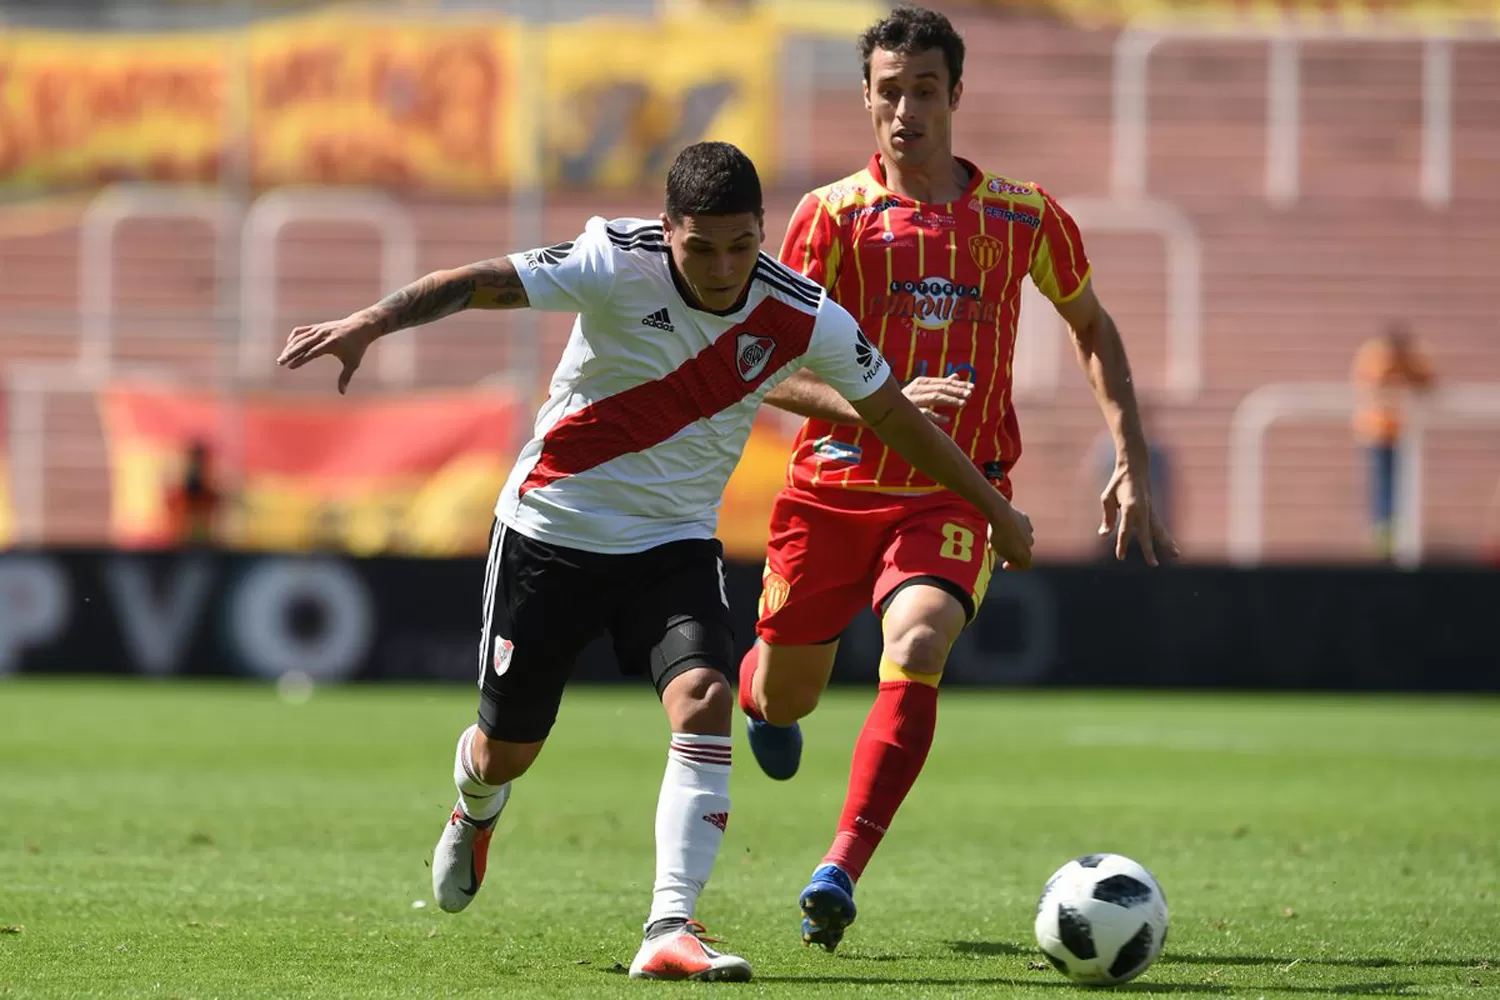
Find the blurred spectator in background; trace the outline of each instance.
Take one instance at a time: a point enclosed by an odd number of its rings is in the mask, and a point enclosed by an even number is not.
[[[1145,394],[1138,392],[1137,400],[1147,447],[1152,508],[1159,514],[1162,523],[1175,533],[1171,465],[1171,459],[1154,423],[1154,404]],[[1111,433],[1106,430],[1099,434],[1085,461],[1084,471],[1090,487],[1102,492],[1115,472],[1117,460],[1115,445]],[[1115,534],[1106,534],[1097,538],[1097,557],[1103,560],[1113,560],[1115,556]],[[1131,538],[1125,560],[1144,565],[1144,557],[1136,540]],[[1090,507],[1097,514],[1097,502]]]
[[[187,447],[181,479],[168,490],[167,507],[172,537],[177,544],[189,547],[215,546],[218,539],[217,529],[222,497],[214,481],[210,447],[203,440],[195,440]]]
[[[1357,439],[1369,454],[1371,516],[1374,546],[1378,558],[1391,559],[1399,461],[1398,450],[1405,408],[1412,394],[1427,391],[1433,384],[1432,370],[1424,351],[1403,323],[1391,323],[1385,334],[1367,341],[1356,354],[1352,375],[1357,397],[1353,428]]]

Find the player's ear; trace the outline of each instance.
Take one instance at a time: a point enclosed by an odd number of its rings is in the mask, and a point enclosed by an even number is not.
[[[868,112],[872,110],[871,95],[869,82],[866,78],[862,83],[862,94],[865,108]]]
[[[950,96],[950,110],[957,110],[963,93],[963,84],[960,80],[952,89]]]
[[[669,213],[663,212],[659,216],[659,220],[662,226],[664,238],[670,243],[673,233],[673,226]]]
[[[757,212],[757,229],[759,241],[763,244],[766,239],[764,210]]]

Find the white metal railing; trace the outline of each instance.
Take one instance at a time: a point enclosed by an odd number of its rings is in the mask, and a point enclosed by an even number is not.
[[[9,433],[9,460],[15,543],[22,545],[39,545],[46,541],[46,403],[49,395],[64,392],[94,392],[102,389],[110,375],[124,375],[141,381],[170,385],[178,384],[177,374],[168,367],[148,365],[116,365],[102,375],[77,361],[21,361],[10,364],[5,372]]]
[[[1267,383],[1248,394],[1234,411],[1229,434],[1228,545],[1231,562],[1252,566],[1260,562],[1264,545],[1265,465],[1265,436],[1276,424],[1350,420],[1358,403],[1354,388],[1345,383]],[[1400,444],[1402,459],[1397,468],[1394,552],[1402,566],[1413,567],[1421,562],[1423,546],[1424,429],[1433,425],[1500,424],[1500,383],[1470,383],[1445,387],[1409,399]]]
[[[1165,272],[1167,361],[1165,380],[1168,393],[1181,402],[1195,399],[1202,386],[1203,307],[1202,302],[1202,241],[1190,219],[1171,203],[1146,199],[1125,200],[1075,198],[1059,200],[1083,230],[1160,235],[1166,244],[1166,268]],[[1017,393],[1048,398],[1057,390],[1062,362],[1064,338],[1056,335],[1062,323],[1053,306],[1028,283],[1024,283],[1018,324],[1015,366]]]
[[[269,370],[276,354],[277,282],[276,265],[278,241],[282,230],[291,223],[305,221],[366,223],[375,229],[381,238],[381,281],[383,293],[401,287],[416,278],[416,233],[408,211],[391,197],[378,191],[328,188],[281,188],[266,192],[254,202],[245,215],[241,247],[241,323],[238,368],[242,378],[252,378]],[[377,375],[383,381],[409,387],[416,378],[416,339],[409,336],[386,339],[374,347]]]
[[[1147,187],[1149,128],[1147,73],[1150,57],[1161,43],[1173,40],[1256,41],[1268,43],[1267,116],[1265,197],[1271,204],[1285,208],[1298,200],[1300,179],[1300,82],[1301,46],[1306,41],[1327,40],[1385,42],[1412,40],[1412,32],[1375,20],[1362,24],[1286,18],[1269,25],[1263,21],[1238,21],[1219,24],[1130,26],[1121,32],[1115,44],[1112,93],[1113,119],[1111,189],[1118,198],[1144,197]],[[1432,207],[1446,206],[1452,198],[1453,151],[1452,122],[1453,87],[1452,46],[1455,42],[1500,41],[1500,34],[1493,23],[1424,31],[1420,39],[1423,46],[1421,168],[1418,187],[1422,200]]]
[[[114,365],[115,275],[115,239],[118,228],[127,221],[145,218],[202,220],[215,229],[215,279],[222,280],[231,268],[234,241],[244,214],[239,200],[213,190],[154,185],[123,184],[106,188],[91,200],[80,223],[79,250],[79,307],[80,339],[76,363],[79,374],[88,384],[98,384],[108,377]]]
[[[169,384],[179,381],[171,366],[121,364],[115,356],[115,242],[118,229],[126,221],[145,218],[200,219],[215,228],[216,279],[223,284],[232,272],[236,251],[240,257],[239,363],[242,371],[267,368],[275,353],[274,341],[265,339],[275,315],[275,253],[277,236],[285,225],[303,219],[370,222],[383,239],[381,280],[388,290],[415,278],[415,233],[406,209],[383,194],[356,191],[279,189],[265,193],[245,211],[233,196],[219,191],[159,185],[119,184],[103,189],[90,203],[81,220],[79,252],[80,285],[78,350],[71,360],[14,362],[6,367],[10,474],[18,544],[38,544],[46,538],[46,404],[50,393],[98,391],[117,375]],[[415,340],[405,337],[377,347],[377,374],[385,381],[408,386],[415,378]],[[225,316],[222,296],[214,324],[235,320]]]

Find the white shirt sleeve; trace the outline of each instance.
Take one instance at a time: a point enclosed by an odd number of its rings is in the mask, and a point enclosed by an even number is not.
[[[874,393],[889,378],[890,370],[885,358],[864,335],[854,317],[841,306],[825,295],[819,309],[809,347],[803,359],[805,365],[849,401],[857,401]]]
[[[544,311],[589,312],[602,308],[608,301],[616,276],[614,251],[605,231],[605,218],[595,216],[589,220],[583,233],[571,241],[511,254],[508,259],[513,265],[525,289],[530,307]]]

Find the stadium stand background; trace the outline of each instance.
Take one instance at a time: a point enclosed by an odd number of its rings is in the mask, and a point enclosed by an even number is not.
[[[1421,557],[1429,561],[1476,559],[1500,469],[1500,429],[1486,400],[1500,398],[1500,335],[1492,303],[1500,241],[1500,25],[1492,5],[1451,5],[1437,21],[1433,4],[1289,4],[1115,5],[1135,18],[1133,28],[1082,0],[1071,3],[935,3],[962,26],[970,52],[956,151],[1019,180],[1037,180],[1081,214],[1101,296],[1122,325],[1158,439],[1174,462],[1173,527],[1191,560],[1351,561],[1368,556],[1362,457],[1353,443],[1340,391],[1358,345],[1396,318],[1407,322],[1429,347],[1446,402],[1428,421],[1423,452]],[[290,221],[278,242],[272,315],[260,371],[239,371],[244,332],[238,271],[217,273],[215,232],[200,221],[141,217],[121,224],[109,254],[114,273],[112,373],[143,364],[183,382],[300,395],[330,392],[332,375],[317,370],[291,379],[271,366],[276,345],[293,325],[343,314],[382,295],[380,249],[367,222]],[[9,461],[19,541],[93,545],[108,540],[111,466],[92,380],[67,374],[85,338],[98,275],[82,262],[81,224],[95,191],[12,185],[0,215],[0,344],[11,395],[44,382],[42,447],[27,444],[36,413],[11,410]],[[875,5],[739,4],[786,34],[773,68],[775,136],[759,159],[771,182],[769,232],[777,239],[800,191],[856,170],[872,151],[850,38]],[[1019,498],[1036,520],[1039,552],[1049,559],[1088,557],[1098,484],[1084,474],[1102,424],[1058,325],[1029,310],[1017,397],[1026,452],[1017,473]],[[659,176],[607,188],[586,183],[480,196],[386,191],[412,230],[417,273],[573,235],[588,214],[637,214],[656,206]],[[478,374],[520,374],[539,393],[566,337],[570,319],[465,314],[419,334],[412,388],[472,386]],[[1289,414],[1266,434],[1263,549],[1247,557],[1246,526],[1259,512],[1233,506],[1232,426],[1251,396],[1271,383],[1313,383],[1312,416]],[[0,5],[9,23],[153,30],[238,23],[253,5],[22,5]],[[1200,254],[1198,369],[1168,349],[1172,293],[1182,294],[1163,229]],[[1117,129],[1130,39],[1161,35],[1133,50],[1145,67],[1143,159],[1122,155]],[[580,18],[624,7],[644,16],[653,5],[573,1],[550,7],[550,19]],[[471,3],[422,3],[411,11],[474,17]],[[486,11],[530,18],[537,6],[512,2]],[[1431,137],[1431,121],[1447,108],[1446,145]],[[220,192],[235,198],[248,192],[231,177]]]

